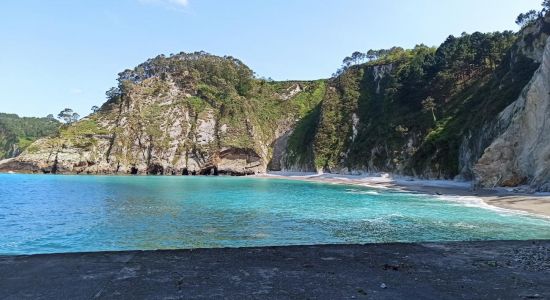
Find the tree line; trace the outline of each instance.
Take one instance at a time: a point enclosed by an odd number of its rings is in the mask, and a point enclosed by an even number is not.
[[[537,19],[543,17],[549,10],[550,12],[550,0],[544,0],[541,5],[543,7],[541,11],[534,10],[534,9],[529,11],[525,13],[521,13],[516,19],[516,24],[520,26],[522,28],[526,27],[534,23]]]

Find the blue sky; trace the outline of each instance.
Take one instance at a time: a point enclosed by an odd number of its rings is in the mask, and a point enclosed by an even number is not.
[[[463,32],[507,30],[517,30],[514,20],[519,13],[535,8],[539,9],[541,0],[397,0],[391,1],[349,0],[79,0],[3,0],[0,14],[0,112],[16,113],[26,116],[44,116],[69,106],[82,115],[89,114],[91,105],[101,105],[105,100],[104,92],[116,84],[117,73],[157,55],[201,50],[220,55],[232,55],[242,60],[261,76],[282,80],[289,79],[315,79],[328,77],[338,68],[343,57],[356,50],[388,48],[392,46],[412,47],[416,44],[438,45],[450,34],[458,35]]]

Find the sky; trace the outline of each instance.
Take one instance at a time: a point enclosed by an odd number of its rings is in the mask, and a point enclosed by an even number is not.
[[[116,85],[117,74],[157,55],[204,50],[215,55],[230,55],[240,59],[261,76],[281,80],[301,80],[327,78],[339,67],[343,58],[356,50],[363,51],[399,46],[409,48],[421,43],[437,47],[450,34],[459,35],[463,32],[513,30],[518,29],[514,22],[517,14],[533,9],[539,9],[541,0],[396,0],[390,1],[368,0],[85,0],[3,0],[0,12],[0,112],[16,113],[22,116],[45,116],[50,113],[55,115],[64,108],[72,108],[83,116],[89,114],[93,105],[101,105],[105,100],[105,91]]]

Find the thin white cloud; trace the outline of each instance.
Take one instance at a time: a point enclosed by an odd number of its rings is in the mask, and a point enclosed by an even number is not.
[[[158,4],[165,5],[174,6],[181,7],[179,8],[185,7],[189,4],[189,0],[137,0],[141,3],[146,4]]]
[[[84,91],[78,88],[74,88],[70,90],[70,93],[76,95],[82,94],[83,92]]]
[[[168,1],[177,5],[183,6],[187,6],[188,4],[188,0],[168,0]]]

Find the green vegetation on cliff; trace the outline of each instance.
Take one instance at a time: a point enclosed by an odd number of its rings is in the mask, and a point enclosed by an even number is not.
[[[52,118],[38,118],[20,117],[15,114],[0,113],[0,159],[2,159],[16,156],[23,151],[36,140],[39,138],[52,135],[56,133],[60,125],[61,124]]]
[[[62,127],[59,135],[43,145],[48,145],[49,149],[41,149],[50,153],[72,153],[62,157],[72,157],[65,167],[61,161],[58,171],[77,172],[75,168],[103,168],[85,172],[136,172],[152,174],[181,174],[190,170],[207,173],[215,168],[235,174],[261,172],[267,167],[274,155],[273,143],[319,106],[324,97],[327,80],[277,82],[256,78],[251,70],[239,60],[231,57],[220,57],[203,52],[159,56],[119,75],[119,86],[107,91],[107,102],[88,117]],[[40,149],[32,148],[29,153],[41,158]],[[226,158],[225,162],[231,170],[227,171],[219,164]],[[86,153],[78,157],[72,155],[76,153]]]
[[[347,172],[387,172],[434,178],[472,177],[472,167],[502,130],[497,115],[518,98],[540,64],[540,52],[550,34],[549,17],[537,17],[519,32],[465,33],[458,37],[450,36],[438,47],[418,45],[412,49],[395,48],[357,52],[344,59],[342,68],[330,79],[313,81],[290,81],[278,82],[257,78],[245,64],[231,56],[221,57],[202,52],[161,55],[119,75],[119,86],[107,91],[107,103],[82,120],[63,126],[57,136],[29,149],[31,165],[48,165],[41,160],[55,158],[55,168],[45,168],[62,172],[165,174],[213,173],[248,174],[276,170]]]
[[[311,155],[310,161],[315,163],[309,168],[334,172],[346,172],[356,170],[376,172],[381,171],[396,172],[420,176],[451,178],[461,173],[460,149],[465,137],[479,132],[482,126],[490,124],[497,114],[516,99],[537,68],[538,63],[527,57],[516,45],[517,39],[525,39],[527,44],[536,37],[508,32],[463,34],[459,37],[450,36],[442,45],[436,48],[419,45],[412,49],[404,49],[397,47],[387,50],[370,51],[365,54],[357,52],[344,60],[344,65],[329,82],[326,94],[318,110],[314,111],[302,123],[302,127],[291,136],[290,140],[301,140],[308,144],[289,144],[289,152]],[[301,132],[314,133],[305,138]]]

